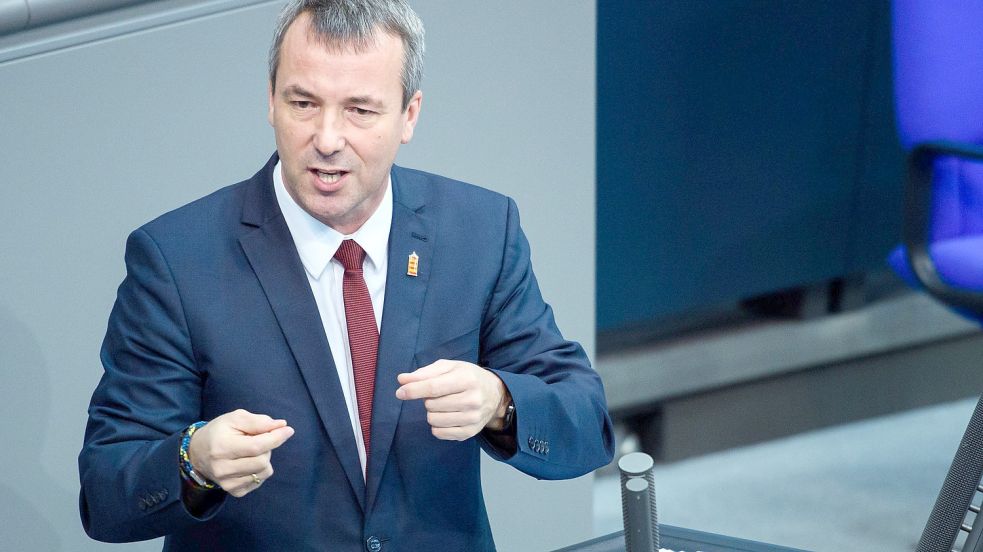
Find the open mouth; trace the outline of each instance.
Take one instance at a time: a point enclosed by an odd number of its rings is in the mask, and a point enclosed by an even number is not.
[[[332,184],[338,182],[348,171],[337,170],[321,171],[323,170],[312,169],[312,171],[320,181],[326,184]]]

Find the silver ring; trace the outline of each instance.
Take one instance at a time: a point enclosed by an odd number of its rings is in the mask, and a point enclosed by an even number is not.
[[[252,473],[251,476],[255,485],[260,486],[263,482],[263,480],[259,478],[256,474]]]

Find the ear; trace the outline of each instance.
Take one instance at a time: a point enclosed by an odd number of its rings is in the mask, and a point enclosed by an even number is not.
[[[401,139],[401,143],[405,144],[409,143],[413,136],[415,126],[418,120],[419,115],[422,103],[422,92],[418,90],[412,97],[404,113],[404,119]]]
[[[268,122],[272,127],[274,123],[274,95],[273,83],[269,81],[268,86]]]

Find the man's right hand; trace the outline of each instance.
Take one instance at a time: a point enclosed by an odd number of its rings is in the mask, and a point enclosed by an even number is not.
[[[285,420],[275,420],[265,415],[256,414],[240,409],[216,417],[193,434],[188,450],[189,457],[195,472],[214,482],[231,495],[241,497],[258,488],[256,477],[261,482],[271,477],[274,472],[271,463],[272,450],[280,446],[294,434],[294,429],[288,426]]]

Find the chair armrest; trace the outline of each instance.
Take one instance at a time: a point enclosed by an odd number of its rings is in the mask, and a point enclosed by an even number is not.
[[[917,144],[908,154],[906,175],[903,238],[908,262],[914,275],[929,293],[938,299],[953,306],[970,310],[983,316],[983,292],[979,292],[956,288],[945,282],[940,275],[928,249],[931,217],[933,174],[934,162],[937,157],[947,155],[983,162],[983,147],[971,144],[943,141],[934,141]]]

